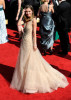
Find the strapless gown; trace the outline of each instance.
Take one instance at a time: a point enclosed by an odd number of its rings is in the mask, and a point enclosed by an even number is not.
[[[0,44],[2,44],[8,42],[8,37],[6,28],[5,19],[5,15],[3,10],[3,6],[1,4],[0,7]]]
[[[11,83],[10,88],[16,89],[23,92],[24,93],[37,93],[35,92],[41,93],[52,92],[53,90],[57,90],[58,87],[64,88],[69,84],[65,76],[61,73],[55,69],[46,61],[44,59],[37,48],[36,52],[35,50],[34,52],[33,46],[33,42],[32,27],[32,20],[27,23],[29,24],[26,24],[24,28],[24,32],[22,38],[20,49],[17,62],[16,65],[16,67],[14,71],[13,77]]]

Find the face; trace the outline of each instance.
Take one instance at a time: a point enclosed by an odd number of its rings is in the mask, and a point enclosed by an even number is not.
[[[28,7],[25,11],[25,13],[27,17],[31,17],[32,15],[32,10],[29,8]]]

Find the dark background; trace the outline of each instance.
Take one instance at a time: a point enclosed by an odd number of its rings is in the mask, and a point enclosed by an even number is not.
[[[12,26],[16,28],[16,20],[15,20],[17,12],[18,6],[18,0],[5,0],[6,7],[5,12],[6,19],[8,19],[8,26]],[[71,0],[65,0],[68,2],[71,4]]]

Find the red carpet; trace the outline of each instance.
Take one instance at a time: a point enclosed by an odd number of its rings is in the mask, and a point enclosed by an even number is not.
[[[69,82],[69,86],[67,86],[67,87],[63,89],[64,88],[57,88],[59,89],[51,93],[47,93],[41,94],[43,93],[37,94],[39,93],[35,94],[24,94],[20,92],[19,92],[16,90],[14,90],[9,87],[10,85],[11,80],[14,69],[16,62],[19,49],[20,45],[20,42],[18,42],[17,31],[16,31],[9,29],[8,28],[9,41],[8,43],[2,44],[0,46],[0,100],[71,100],[71,76],[69,76],[71,72],[71,51],[69,52],[67,56],[63,57],[64,56],[60,56],[56,53],[60,50],[59,40],[55,41],[54,46],[54,54],[52,55],[43,56],[45,60],[49,62],[52,66],[64,74],[67,78]],[[39,38],[40,38],[39,34],[37,34],[38,42],[38,47],[42,54],[41,46],[40,48],[39,42]],[[71,33],[69,33],[70,39],[70,43],[71,41]]]

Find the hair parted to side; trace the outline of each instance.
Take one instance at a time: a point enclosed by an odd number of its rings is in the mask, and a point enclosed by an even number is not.
[[[26,22],[32,20],[34,17],[34,10],[32,6],[30,5],[26,5],[25,8],[25,10],[29,8],[32,10],[32,15],[29,19],[26,15],[25,13],[24,17],[24,21]]]

